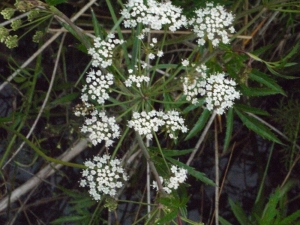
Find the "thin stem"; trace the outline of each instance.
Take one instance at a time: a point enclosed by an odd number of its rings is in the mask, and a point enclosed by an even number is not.
[[[33,132],[44,110],[48,101],[54,82],[56,73],[58,66],[58,64],[60,57],[62,49],[62,48],[66,34],[63,35],[63,36],[59,47],[57,56],[52,74],[51,79],[48,90],[46,94],[45,98],[37,116],[28,133],[26,136],[27,139],[30,139],[29,138]],[[22,143],[12,156],[6,163],[2,168],[2,169],[8,165],[11,161],[19,152],[23,147],[25,143],[25,141],[22,142]]]
[[[46,160],[50,162],[67,166],[84,169],[87,167],[81,164],[72,163],[47,156],[44,152],[37,147],[36,146],[36,145],[25,137],[25,136],[9,127],[3,124],[0,124],[0,127],[4,128],[4,129],[13,133],[20,138],[24,140],[23,141],[31,147],[35,152]]]
[[[149,164],[151,171],[157,183],[158,188],[160,192],[160,193],[164,193],[163,187],[159,177],[159,175],[154,164],[151,160],[150,156],[146,147],[142,139],[142,138],[139,133],[136,132],[136,137],[138,141],[139,145],[144,156]]]
[[[5,197],[0,200],[0,212],[7,208],[9,203],[10,204],[11,204],[21,197],[23,195],[42,182],[42,181],[62,167],[62,165],[60,164],[50,164],[42,168],[38,173],[23,184],[19,187],[13,190],[9,196]],[[75,143],[61,155],[57,158],[61,160],[69,161],[76,156],[86,148],[88,144],[88,140],[87,139],[83,139],[81,140],[80,140]]]
[[[204,138],[206,135],[216,115],[216,113],[214,110],[209,120],[200,137],[194,149],[186,163],[186,165],[190,165],[190,164],[199,148],[204,139]]]
[[[59,32],[55,34],[42,46],[28,59],[21,65],[20,69],[17,69],[13,74],[8,77],[6,81],[3,82],[0,86],[0,91],[20,72],[21,72],[21,68],[22,69],[29,65],[39,54],[45,50],[45,48],[49,46],[52,42],[56,40],[58,36],[59,36],[64,32],[62,31]],[[75,16],[70,19],[70,21],[74,22],[76,20],[93,4],[97,1],[96,0],[92,0],[84,6]]]
[[[215,224],[218,225],[219,225],[219,165],[218,142],[217,124],[217,122],[215,119],[215,185],[216,183],[215,188]]]

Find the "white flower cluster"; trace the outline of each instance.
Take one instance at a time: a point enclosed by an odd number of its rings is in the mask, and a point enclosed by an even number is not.
[[[81,100],[84,102],[88,102],[89,99],[97,101],[100,104],[104,104],[105,100],[109,98],[108,92],[110,87],[114,82],[113,83],[114,76],[110,73],[103,74],[101,70],[97,70],[97,71],[92,70],[87,74],[86,81],[87,85],[84,85],[82,91]]]
[[[110,156],[106,155],[101,156],[103,157],[96,156],[90,161],[86,161],[84,164],[87,168],[83,170],[82,174],[82,178],[80,181],[80,187],[89,187],[89,193],[93,199],[97,201],[101,200],[101,195],[108,195],[112,197],[115,197],[117,193],[117,189],[121,188],[123,186],[123,182],[129,180],[124,170],[120,165],[121,164],[120,160],[116,159],[110,159]]]
[[[166,179],[164,180],[160,175],[160,180],[163,185],[163,190],[167,193],[169,194],[174,190],[178,189],[180,183],[182,183],[186,180],[187,176],[187,170],[182,168],[178,168],[177,166],[172,165],[171,170],[173,176],[171,176],[168,180]],[[153,187],[157,190],[159,189],[156,181],[153,181]]]
[[[235,89],[236,83],[234,80],[232,80],[225,78],[225,74],[221,73],[217,73],[211,75],[206,79],[207,83],[205,86],[206,92],[206,96],[207,109],[210,110],[216,110],[217,115],[218,114],[223,114],[225,109],[232,107],[235,99],[239,99],[240,97],[240,93]]]
[[[225,44],[229,43],[228,33],[234,33],[234,29],[232,25],[234,18],[232,14],[225,11],[224,6],[218,6],[214,7],[212,3],[207,3],[206,8],[202,9],[195,10],[196,17],[191,19],[188,23],[193,26],[193,30],[197,35],[199,39],[197,41],[199,45],[205,45],[205,38],[206,36],[211,42],[212,40],[212,44],[215,48],[221,41]]]
[[[197,96],[200,95],[204,95],[205,93],[205,91],[203,87],[205,87],[206,81],[205,82],[206,77],[206,73],[207,67],[204,65],[200,65],[202,66],[197,66],[195,69],[197,73],[195,74],[189,74],[183,78],[183,91],[187,101],[189,101],[193,104],[197,104],[198,103],[198,99]],[[188,61],[184,63],[187,65],[190,63]],[[184,59],[183,63],[185,61]]]
[[[140,113],[136,112],[133,113],[133,119],[128,122],[128,126],[136,131],[141,135],[145,135],[147,139],[152,139],[153,137],[152,131],[157,132],[161,127],[165,127],[167,132],[168,133],[170,138],[175,139],[176,139],[175,132],[179,130],[184,133],[188,130],[186,126],[184,124],[184,119],[179,116],[179,112],[175,111],[169,111],[166,113],[159,111],[151,110],[153,111],[148,112],[148,113],[144,111]]]
[[[113,144],[113,140],[114,138],[118,138],[120,135],[120,129],[114,117],[108,117],[105,113],[104,111],[99,112],[96,108],[93,112],[91,112],[90,116],[86,118],[85,122],[81,129],[81,132],[86,133],[88,133],[88,136],[94,146],[103,141],[107,142],[105,144],[106,148],[107,147],[111,146]]]
[[[131,69],[129,69],[128,72],[130,74],[128,78],[128,79],[124,82],[125,86],[130,87],[135,83],[136,87],[141,87],[141,83],[144,82],[149,82],[150,80],[151,79],[147,76],[141,75],[133,75],[133,70]]]
[[[88,50],[88,54],[92,56],[92,66],[97,67],[107,68],[107,67],[112,65],[113,51],[114,48],[118,45],[123,43],[124,41],[123,40],[115,39],[115,35],[113,34],[109,34],[106,41],[101,39],[100,37],[95,38],[94,41],[94,47]]]
[[[146,0],[148,1],[140,0],[129,0],[127,4],[125,4],[125,8],[121,11],[121,15],[124,16],[124,26],[127,28],[132,28],[136,27],[138,23],[144,24],[147,28],[142,31],[142,33],[148,32],[149,28],[155,30],[161,30],[165,24],[167,25],[170,31],[174,32],[187,24],[187,21],[186,17],[182,15],[182,9],[175,6],[171,4],[171,1],[167,1],[161,3],[154,0]],[[146,4],[143,2],[147,2]]]

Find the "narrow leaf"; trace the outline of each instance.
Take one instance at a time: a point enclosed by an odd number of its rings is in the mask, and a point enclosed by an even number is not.
[[[219,222],[223,225],[233,225],[228,221],[224,219],[224,218],[219,215]]]
[[[254,88],[248,87],[244,85],[242,85],[240,86],[242,94],[245,96],[249,96],[253,97],[258,96],[266,96],[271,95],[278,94],[278,92],[269,88]]]
[[[275,219],[278,213],[279,213],[277,209],[277,205],[280,199],[280,190],[278,187],[274,194],[271,195],[269,200],[265,208],[262,219],[260,223],[261,225],[266,224],[271,224]]]
[[[101,37],[99,38],[103,39],[103,36],[101,32],[100,31],[100,25],[97,19],[93,9],[91,9],[92,19],[92,20],[94,31],[96,37]]]
[[[239,117],[242,121],[245,126],[249,129],[253,131],[262,137],[280,144],[282,144],[282,143],[267,127],[257,120],[252,117],[248,116],[249,115],[244,114],[237,109],[235,107],[235,110]]]
[[[185,139],[186,140],[187,140],[193,137],[203,129],[205,125],[208,120],[210,115],[210,111],[207,109],[205,109],[202,113],[195,125],[192,129],[188,134]]]
[[[168,156],[170,157],[184,155],[192,152],[194,149],[182,150],[167,150],[163,149],[163,152],[164,156]]]
[[[251,224],[249,220],[248,219],[246,214],[238,203],[234,203],[229,197],[229,203],[234,214],[236,218],[239,222],[239,224],[244,225],[246,225]]]
[[[289,225],[298,224],[299,222],[298,218],[300,218],[300,210],[297,211],[288,216],[278,223],[278,225]]]
[[[227,113],[226,122],[226,132],[225,136],[223,152],[225,152],[227,149],[230,143],[231,138],[233,129],[233,110],[234,109],[230,108]]]
[[[275,80],[271,78],[266,74],[254,69],[253,69],[249,75],[249,78],[258,82],[265,85],[273,90],[278,92],[279,93],[283,95],[285,95],[285,94],[282,88],[277,84]]]
[[[189,106],[188,106],[184,109],[182,113],[185,114],[186,114],[191,111],[202,106],[205,102],[205,101],[204,97],[203,99],[199,99],[198,101],[199,102],[194,105],[195,104],[189,104]]]
[[[68,0],[46,0],[46,3],[53,6],[64,3]]]
[[[63,216],[65,217],[61,217],[49,223],[52,224],[62,224],[68,222],[77,222],[85,220],[89,217],[86,216]]]
[[[259,115],[263,115],[268,116],[269,114],[269,113],[261,109],[253,107],[247,105],[241,104],[236,103],[235,105],[234,103],[234,108],[236,108],[244,112],[248,112]]]
[[[169,222],[175,218],[176,218],[178,211],[173,209],[172,211],[166,214],[160,219],[154,224],[158,224],[156,225],[165,224],[168,222]]]
[[[175,165],[176,165],[183,168],[187,170],[189,174],[193,176],[197,179],[203,182],[204,183],[209,184],[207,185],[215,186],[215,183],[211,180],[208,178],[207,178],[205,174],[195,170],[193,167],[188,166],[185,164],[179,161],[169,157],[166,157],[166,159]]]
[[[79,96],[79,93],[70,93],[72,94],[68,94],[62,97],[57,99],[52,102],[50,103],[54,105],[60,104],[64,104],[69,103],[73,100]]]
[[[264,61],[257,56],[248,52],[245,52],[248,56],[257,61],[264,62]]]

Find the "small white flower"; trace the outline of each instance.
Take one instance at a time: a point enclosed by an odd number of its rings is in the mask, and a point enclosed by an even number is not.
[[[153,136],[151,131],[156,132],[163,127],[164,128],[165,128],[170,138],[175,139],[178,137],[174,134],[178,131],[184,132],[184,134],[188,130],[186,126],[184,124],[184,120],[180,117],[178,112],[176,111],[169,111],[165,113],[160,111],[161,112],[158,112],[154,110],[153,110],[149,112],[148,113],[144,111],[140,113],[134,112],[133,115],[132,120],[128,121],[128,126],[138,132],[140,135],[145,136],[149,139],[152,139]]]
[[[194,104],[197,103],[197,95],[205,96],[205,100],[207,109],[211,111],[215,109],[217,114],[224,114],[225,110],[233,106],[235,100],[240,98],[240,94],[235,88],[236,82],[227,78],[225,78],[225,74],[219,73],[212,74],[207,78],[205,73],[206,67],[203,67],[203,72],[199,72],[201,70],[196,69],[199,73],[194,77],[187,77],[183,78],[183,91],[185,96],[186,94],[186,99]]]
[[[115,197],[117,189],[123,187],[123,182],[128,180],[127,174],[124,172],[123,168],[119,166],[121,161],[117,159],[111,159],[110,161],[110,156],[106,155],[101,156],[103,157],[95,156],[92,161],[87,161],[83,164],[88,168],[82,171],[82,177],[80,181],[80,187],[89,187],[89,193],[94,200],[98,201],[101,199],[101,195],[110,195],[111,197]],[[92,174],[88,176],[85,174]],[[101,165],[101,167],[98,166]]]
[[[211,41],[213,46],[217,47],[221,41],[223,43],[228,45],[229,41],[228,34],[231,34],[235,32],[234,28],[232,26],[234,18],[232,14],[227,12],[226,11],[223,6],[218,6],[214,7],[212,3],[207,3],[206,8],[195,10],[196,17],[189,20],[189,24],[193,26],[193,30],[196,34],[198,38],[197,42],[200,46],[205,44],[205,35]]]
[[[151,52],[148,56],[150,60],[154,59],[155,57],[156,56],[152,53]]]
[[[107,142],[106,143],[105,146],[108,147],[112,145],[113,144],[113,140],[112,139],[118,138],[120,135],[120,129],[118,125],[117,125],[114,117],[107,117],[104,111],[100,112],[98,110],[94,110],[90,115],[90,116],[86,118],[85,122],[81,129],[82,133],[88,133],[88,136],[94,146],[103,141]]]
[[[180,183],[184,183],[184,182],[187,178],[187,170],[182,168],[178,168],[177,166],[173,165],[172,164],[171,171],[173,176],[172,176],[168,179],[163,179],[161,176],[159,177],[161,182],[163,186],[163,190],[167,193],[169,194],[174,190],[178,189]],[[158,190],[158,186],[156,181],[153,181],[153,185],[151,186],[157,190]]]
[[[124,83],[126,85],[124,86],[131,87],[134,83],[136,87],[141,87],[142,82],[149,82],[150,80],[151,79],[147,76],[143,76],[143,75],[141,76],[131,75],[127,78],[129,79],[126,79]]]
[[[163,55],[163,51],[159,50],[157,53],[157,57],[162,57]]]
[[[179,8],[171,4],[171,2],[163,2],[161,3],[154,0],[147,0],[146,3],[141,0],[129,0],[127,4],[125,4],[125,8],[121,11],[121,15],[125,18],[124,21],[124,26],[127,28],[131,28],[136,27],[138,23],[142,24],[146,27],[150,27],[152,29],[157,30],[161,30],[163,26],[168,26],[169,30],[173,32],[179,29],[183,26],[187,26],[187,21],[186,17],[181,14],[182,10]],[[142,34],[149,32],[149,28],[142,30]],[[139,39],[143,39],[144,35],[140,35]],[[157,41],[155,39],[151,41],[155,44]]]
[[[185,66],[185,67],[189,65],[189,61],[186,59],[182,61],[182,65]]]

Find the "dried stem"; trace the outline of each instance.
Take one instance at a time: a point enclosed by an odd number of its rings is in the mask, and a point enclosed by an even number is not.
[[[10,193],[10,195],[4,198],[0,201],[0,212],[4,210],[8,205],[9,204],[14,202],[33,188],[38,185],[45,179],[61,168],[63,166],[60,164],[50,163],[38,172],[37,174],[22,185]],[[69,161],[72,159],[84,150],[88,145],[88,140],[86,139],[81,139],[83,140],[78,140],[75,144],[74,142],[74,147],[71,147],[66,150],[62,155],[57,158],[64,161]]]

